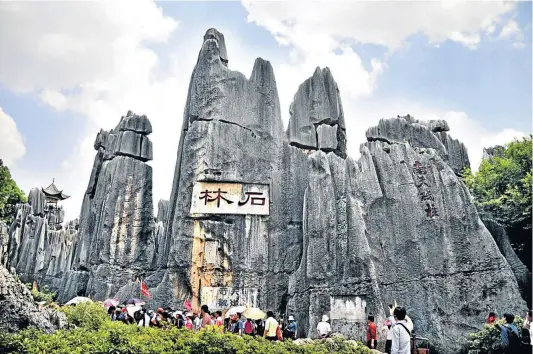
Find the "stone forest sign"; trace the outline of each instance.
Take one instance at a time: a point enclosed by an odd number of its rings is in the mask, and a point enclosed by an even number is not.
[[[263,184],[249,184],[218,182],[196,182],[193,187],[190,214],[228,214],[251,215],[269,215],[269,185]]]

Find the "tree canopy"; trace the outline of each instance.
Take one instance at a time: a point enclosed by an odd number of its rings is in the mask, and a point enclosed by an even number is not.
[[[27,199],[24,193],[18,186],[14,180],[12,179],[10,171],[8,167],[3,165],[3,162],[0,158],[0,221],[3,221],[9,224],[13,221],[15,212],[15,207],[17,203],[24,203]]]
[[[530,135],[520,140],[516,139],[505,146],[493,149],[493,156],[483,159],[477,173],[472,173],[471,169],[465,171],[464,179],[482,216],[489,217],[497,221],[507,229],[513,247],[521,259],[526,260],[528,267],[531,259],[532,180],[532,136]],[[523,258],[524,252],[529,253],[529,257]]]

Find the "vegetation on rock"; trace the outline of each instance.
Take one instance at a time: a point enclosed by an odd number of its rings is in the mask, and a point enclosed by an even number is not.
[[[305,354],[326,354],[330,353],[351,354],[371,354],[370,350],[361,344],[355,346],[352,342],[339,338],[326,341],[314,341],[310,344],[298,345],[291,340],[273,343],[264,339],[247,336],[240,336],[229,333],[218,333],[209,328],[197,332],[169,327],[162,329],[141,327],[110,321],[104,308],[97,304],[89,303],[84,303],[76,306],[60,308],[66,313],[70,325],[77,328],[59,331],[48,335],[34,329],[22,331],[16,334],[0,334],[0,348],[3,348],[3,353],[77,353],[81,354],[94,353],[155,354],[159,353],[224,354],[284,354],[288,353]]]
[[[531,267],[531,246],[532,192],[532,137],[531,135],[520,140],[516,140],[499,149],[495,155],[488,159],[482,160],[478,172],[474,173],[470,170],[466,170],[464,179],[481,214],[498,222],[506,228],[509,235],[511,244],[518,256],[526,266]]]
[[[16,182],[12,179],[10,171],[8,167],[3,165],[3,162],[0,158],[0,221],[6,222],[9,225],[13,221],[15,214],[15,206],[19,203],[25,203],[27,200],[23,191],[17,186]]]
[[[44,285],[40,290],[33,288],[32,284],[28,283],[25,283],[26,287],[30,290],[34,301],[39,302],[43,302],[43,301],[47,304],[49,304],[53,302],[56,296],[56,293],[49,290],[48,286]]]
[[[470,334],[466,344],[461,353],[477,352],[479,354],[499,354],[503,353],[503,349],[501,345],[501,330],[494,324],[489,325],[487,323],[482,329],[477,332]],[[516,315],[514,323],[520,331],[524,323],[524,319]],[[504,321],[502,320],[495,322],[499,325],[503,325]]]

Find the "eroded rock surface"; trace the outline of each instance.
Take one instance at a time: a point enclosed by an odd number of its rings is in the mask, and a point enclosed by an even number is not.
[[[0,318],[0,331],[13,332],[28,328],[37,328],[49,333],[66,326],[66,318],[64,314],[48,308],[39,309],[25,285],[15,279],[3,265],[0,265],[0,307],[2,311]]]

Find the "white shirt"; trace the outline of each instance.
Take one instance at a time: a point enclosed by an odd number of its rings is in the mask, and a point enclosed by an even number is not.
[[[150,317],[146,312],[144,315],[144,324],[142,319],[138,322],[138,326],[140,327],[144,326],[145,327],[149,327],[150,323]]]
[[[406,324],[405,324],[408,330],[412,333],[414,328],[414,325],[411,319],[410,319],[406,314],[405,319]]]
[[[320,336],[329,334],[331,331],[331,327],[329,323],[327,322],[319,322],[317,326],[317,331]]]
[[[395,322],[393,317],[392,316],[387,319],[391,322],[391,327],[389,330],[388,326],[384,326],[383,329],[386,334],[386,340],[392,340],[392,324],[393,326]]]
[[[397,322],[393,325],[391,329],[392,335],[392,341],[391,354],[410,354],[411,348],[411,339],[409,334],[404,327],[401,326],[400,323],[407,327],[405,319]]]

